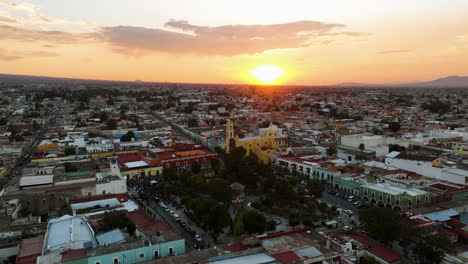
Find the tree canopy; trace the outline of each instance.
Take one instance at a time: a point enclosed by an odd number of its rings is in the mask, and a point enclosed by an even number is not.
[[[400,215],[396,213],[396,212],[389,208],[374,207],[372,208],[364,209],[360,211],[360,221],[364,224],[364,228],[370,235],[376,239],[382,240],[386,244],[398,238],[401,230]]]

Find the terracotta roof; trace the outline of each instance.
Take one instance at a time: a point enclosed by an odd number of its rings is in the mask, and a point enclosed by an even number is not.
[[[70,201],[70,204],[73,204],[86,202],[95,201],[107,199],[115,198],[119,200],[121,202],[125,202],[131,199],[130,198],[128,195],[129,194],[108,194],[106,195],[94,196],[92,197],[77,199]]]
[[[62,258],[61,261],[63,262],[76,260],[83,259],[87,257],[86,252],[84,248],[80,249],[72,250],[69,250],[67,251],[62,254]]]
[[[133,154],[131,155],[119,155],[118,158],[118,162],[122,164],[125,163],[139,161],[143,158],[139,155],[137,154]]]
[[[292,263],[301,259],[299,256],[292,251],[288,251],[286,252],[285,252],[273,255],[276,259],[282,263],[286,264],[288,263]]]
[[[19,264],[23,264],[36,263],[36,258],[42,254],[42,249],[44,237],[43,235],[42,235],[34,237],[25,239],[24,238],[21,242],[19,246],[16,263]]]

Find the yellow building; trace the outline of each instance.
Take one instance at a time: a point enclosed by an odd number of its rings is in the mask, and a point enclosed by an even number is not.
[[[154,176],[158,176],[162,175],[162,173],[163,167],[159,166],[157,167],[148,167],[131,169],[123,170],[121,171],[121,175],[128,178],[129,179],[141,177],[145,177],[144,176],[148,177]]]
[[[226,124],[226,152],[229,153],[230,151],[231,144],[237,147],[243,147],[247,152],[247,154],[252,153],[256,155],[263,164],[268,164],[270,160],[270,155],[281,151],[282,150],[278,147],[278,143],[276,138],[281,137],[280,133],[276,127],[271,124],[268,128],[264,129],[262,134],[257,136],[252,136],[248,137],[240,138],[234,135],[234,126],[232,121],[228,120]]]

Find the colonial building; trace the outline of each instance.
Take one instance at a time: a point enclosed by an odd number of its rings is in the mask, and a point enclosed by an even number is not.
[[[280,152],[281,153],[282,151],[280,147],[285,145],[287,141],[287,137],[283,135],[281,130],[276,126],[272,124],[268,127],[263,129],[259,129],[261,135],[253,136],[248,136],[243,138],[239,138],[239,136],[235,136],[234,129],[234,125],[232,121],[228,120],[226,124],[226,152],[229,153],[232,147],[243,147],[247,152],[247,154],[252,153],[256,155],[262,163],[267,164],[274,161],[270,159],[270,155]]]

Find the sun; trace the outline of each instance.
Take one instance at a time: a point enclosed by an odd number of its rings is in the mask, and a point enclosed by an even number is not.
[[[285,71],[281,68],[277,66],[268,64],[266,65],[262,65],[258,66],[251,70],[249,72],[252,77],[258,81],[263,84],[272,84],[280,78],[285,74]]]

